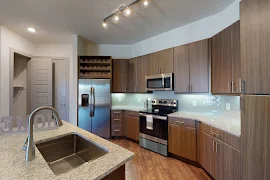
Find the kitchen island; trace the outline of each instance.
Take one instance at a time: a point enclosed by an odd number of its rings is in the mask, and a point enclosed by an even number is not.
[[[86,138],[108,151],[108,153],[94,160],[87,162],[80,166],[75,168],[74,169],[63,174],[57,175],[54,174],[46,162],[39,150],[35,147],[36,154],[35,159],[27,163],[25,161],[25,153],[22,149],[22,145],[23,145],[28,134],[24,133],[5,136],[0,136],[0,157],[1,161],[0,166],[0,179],[10,180],[19,179],[36,179],[40,180],[47,179],[68,180],[91,179],[111,179],[115,173],[118,177],[120,173],[124,173],[125,163],[132,159],[135,154],[125,149],[106,140],[86,131],[79,128],[69,123],[63,121],[63,126],[57,129],[37,132],[34,132],[34,142],[42,141],[48,139],[53,139],[65,135],[65,134],[76,133]]]

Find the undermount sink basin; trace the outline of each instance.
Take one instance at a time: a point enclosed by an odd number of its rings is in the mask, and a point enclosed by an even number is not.
[[[62,174],[71,170],[85,163],[98,158],[108,153],[108,151],[92,142],[92,141],[87,139],[76,133],[72,133],[61,137],[43,142],[36,142],[36,146],[48,164],[50,168],[56,176],[57,175]]]

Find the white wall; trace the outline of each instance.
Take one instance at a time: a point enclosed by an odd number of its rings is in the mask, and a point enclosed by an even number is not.
[[[153,37],[131,45],[120,45],[100,44],[88,43],[86,46],[86,55],[102,55],[111,56],[116,59],[116,58],[123,59],[136,57],[151,53],[170,48],[209,38],[218,33],[235,22],[240,19],[239,14],[239,4],[240,0],[237,0],[221,12],[217,14],[186,25],[172,30]]]
[[[0,72],[1,84],[0,88],[1,90],[0,94],[1,104],[0,109],[1,107],[0,116],[10,115],[9,108],[10,104],[9,103],[9,99],[14,97],[10,96],[10,91],[9,87],[10,87],[9,81],[10,77],[10,48],[12,48],[29,55],[34,55],[35,51],[35,44],[31,41],[17,34],[2,26],[0,26],[1,40],[1,44],[0,42],[1,48],[0,47],[1,55],[1,61]]]
[[[239,4],[240,0],[237,0],[234,2],[224,10],[221,12],[212,16],[203,19],[186,25],[164,33],[148,39],[142,41],[132,45],[132,57],[135,57],[166,49],[193,42],[209,38],[221,31],[235,22],[240,19],[239,13],[240,9]]]
[[[74,48],[72,44],[36,44],[36,50],[34,55],[40,57],[49,57],[58,58],[56,57],[63,58],[68,58],[69,70],[69,116],[69,120],[68,121],[74,124],[76,124],[76,120],[77,116],[75,111],[74,113],[74,109],[78,109],[76,107],[76,98],[77,90],[76,85],[77,81],[74,77],[77,73],[77,63],[76,65],[77,58],[74,57]]]

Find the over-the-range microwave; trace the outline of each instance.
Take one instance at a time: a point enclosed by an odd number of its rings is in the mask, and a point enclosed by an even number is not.
[[[146,76],[145,79],[146,87],[146,91],[173,91],[174,89],[174,77],[173,73],[169,73],[167,74],[161,74],[149,76]]]

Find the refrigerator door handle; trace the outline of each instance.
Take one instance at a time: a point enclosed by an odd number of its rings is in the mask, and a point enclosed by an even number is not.
[[[93,115],[94,117],[96,103],[95,100],[95,88],[93,86],[93,99],[94,103],[93,108]]]
[[[93,117],[94,115],[94,102],[93,104],[94,98],[94,89],[92,86],[90,89],[90,99],[89,97],[90,101],[90,117]]]

